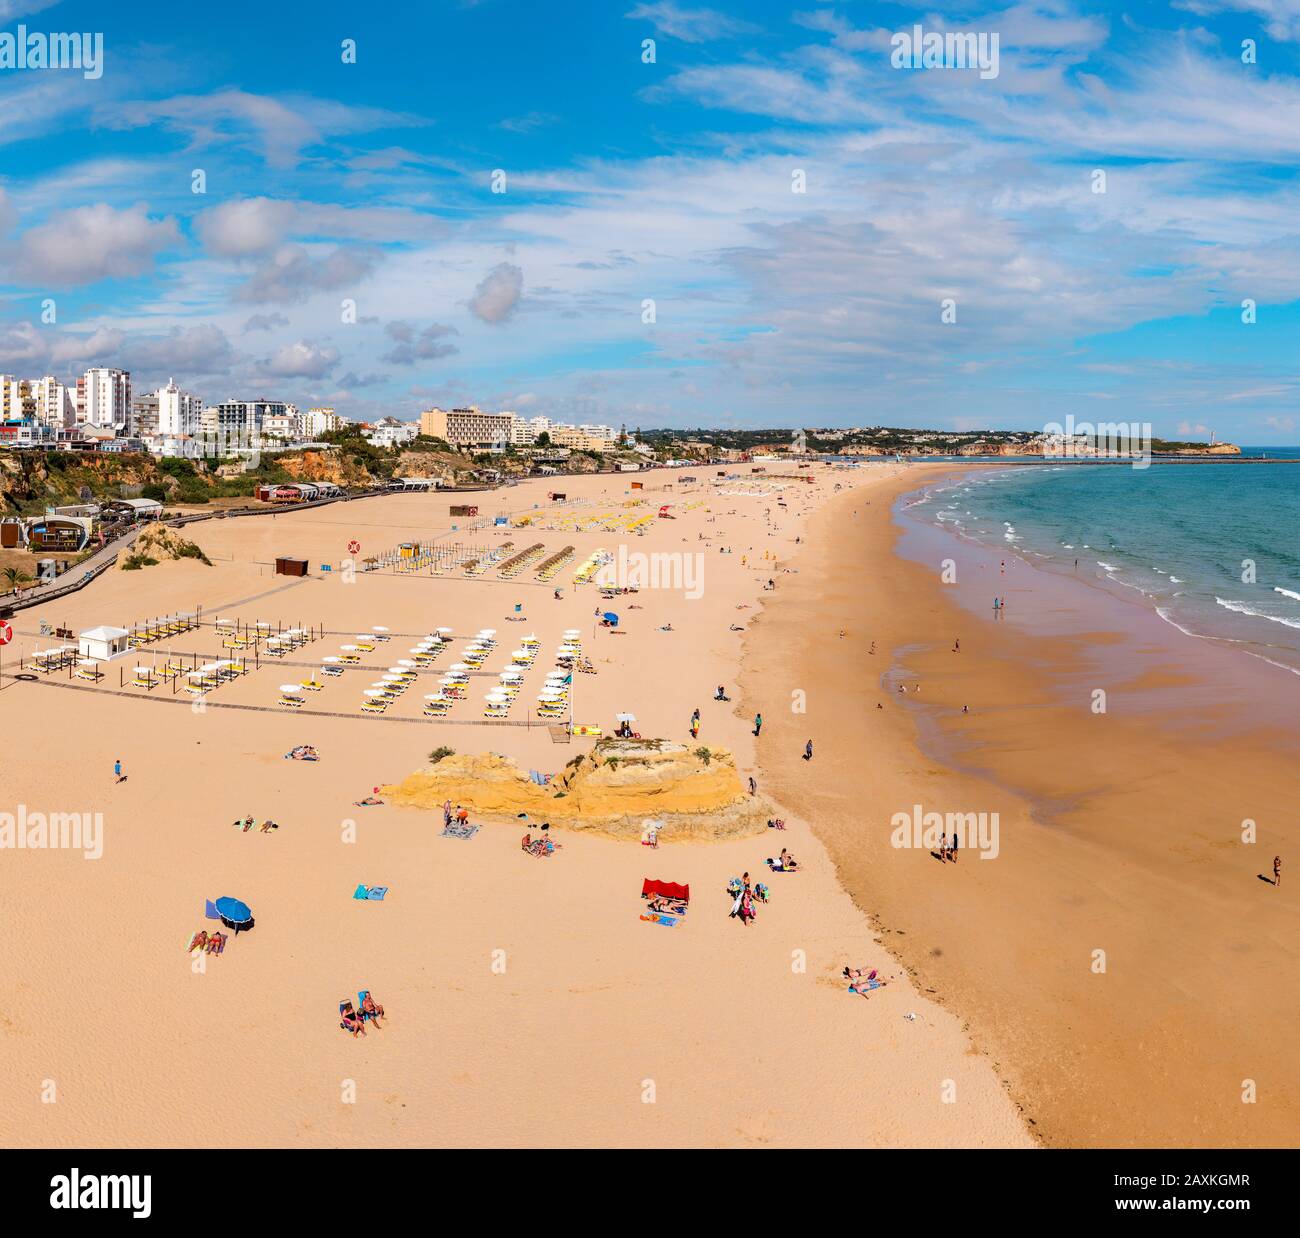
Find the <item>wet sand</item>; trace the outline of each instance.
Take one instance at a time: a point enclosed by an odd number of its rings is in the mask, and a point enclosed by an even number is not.
[[[920,465],[868,495],[842,494],[811,518],[795,584],[769,597],[745,644],[745,706],[765,712],[758,758],[776,797],[798,805],[830,852],[840,879],[926,993],[960,1015],[975,1044],[1007,1083],[1037,1137],[1050,1145],[1294,1146],[1300,1097],[1293,1031],[1299,963],[1295,893],[1264,881],[1296,832],[1296,734],[1285,673],[1180,633],[1139,606],[1006,558],[937,532],[915,529],[890,501],[952,469]],[[960,851],[956,865],[891,843],[892,816],[922,810],[999,814],[998,858]],[[807,714],[791,712],[791,693],[807,692]],[[959,583],[942,584],[942,563],[952,558]],[[994,595],[1009,599],[1000,620],[990,608]],[[813,763],[799,759],[808,737],[816,744]],[[1106,692],[1106,712],[1094,712],[1095,691]],[[1256,822],[1256,842],[1242,841],[1247,821]]]

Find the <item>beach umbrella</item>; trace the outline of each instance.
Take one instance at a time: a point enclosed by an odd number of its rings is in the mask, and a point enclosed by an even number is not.
[[[463,672],[469,669],[464,663],[459,662],[450,665],[448,669],[452,671]]]
[[[441,627],[437,629],[438,634],[442,634],[451,635],[455,629],[448,627]]]
[[[303,691],[301,684],[281,684],[279,690],[283,693],[293,695],[299,695]]]
[[[447,699],[442,692],[435,692],[433,693],[425,694],[424,699],[431,701],[441,701]]]
[[[342,660],[336,655],[328,655],[321,659],[323,663],[330,664],[337,663]]]
[[[398,659],[397,664],[402,667],[410,668],[415,666],[415,663],[409,659]]]
[[[381,677],[383,682],[390,683],[398,683],[403,682],[403,677],[395,674],[389,674]]]
[[[388,627],[380,625],[376,625],[372,627],[372,631],[378,633],[385,633],[389,631]]]
[[[612,612],[605,612],[603,616],[604,619],[614,625],[616,625],[619,621],[619,616]]]
[[[496,629],[488,628],[480,629],[477,635],[481,637],[492,637],[496,635],[497,631]]]
[[[369,689],[363,690],[363,694],[373,698],[384,696],[386,693],[379,689],[371,688]]]
[[[636,721],[635,715],[628,713],[621,713],[616,715],[616,720],[622,722],[632,722]]]
[[[237,932],[253,923],[252,910],[242,901],[228,896],[224,896],[215,900],[215,908],[223,923]]]
[[[357,646],[353,644],[346,644],[341,646],[341,649],[346,652],[353,652],[357,651]]]

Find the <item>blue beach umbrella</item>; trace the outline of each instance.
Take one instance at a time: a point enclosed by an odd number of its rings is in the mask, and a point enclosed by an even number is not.
[[[613,625],[617,625],[619,621],[619,616],[612,612],[605,612],[603,616],[604,619]]]
[[[215,900],[215,907],[222,921],[229,927],[236,929],[251,925],[253,918],[250,908],[243,901],[227,896]]]

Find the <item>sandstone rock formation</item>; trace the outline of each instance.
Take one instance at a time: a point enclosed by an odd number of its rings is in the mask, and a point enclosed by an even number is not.
[[[732,755],[724,749],[690,748],[669,741],[604,739],[589,753],[576,757],[545,786],[540,786],[508,759],[495,754],[449,756],[382,791],[392,803],[439,811],[445,801],[466,806],[473,819],[499,819],[535,826],[546,820],[556,827],[591,831],[623,838],[641,839],[648,821],[658,822],[663,840],[709,840],[763,832],[772,813],[766,801],[748,795],[742,785]],[[519,812],[530,815],[527,824],[518,819]]]

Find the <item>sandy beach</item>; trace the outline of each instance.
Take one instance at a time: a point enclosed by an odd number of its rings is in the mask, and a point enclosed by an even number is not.
[[[771,480],[659,490],[674,474],[651,473],[640,495],[621,477],[565,478],[566,506],[548,505],[545,481],[474,497],[484,516],[539,514],[533,526],[452,530],[448,495],[397,495],[268,518],[206,522],[186,530],[211,558],[107,574],[76,596],[20,613],[0,684],[0,718],[19,759],[8,761],[4,811],[103,813],[102,856],[70,850],[2,850],[0,981],[6,989],[0,1135],[8,1146],[1030,1146],[1034,1141],[1009,1090],[1008,1073],[971,1034],[947,963],[972,927],[938,919],[923,941],[947,944],[942,967],[914,982],[894,956],[916,965],[893,890],[875,904],[845,857],[832,784],[881,806],[882,744],[853,725],[837,740],[829,714],[808,713],[819,746],[810,786],[795,782],[783,750],[807,738],[780,703],[784,673],[758,687],[763,660],[843,659],[835,618],[820,643],[785,627],[784,647],[764,646],[799,614],[840,605],[814,544],[796,557],[794,540],[841,510],[837,481],[880,512],[904,478],[885,465],[847,475],[818,470],[819,484]],[[530,704],[563,630],[577,627],[598,674],[576,677],[573,722],[611,728],[617,711],[635,712],[640,733],[684,742],[692,709],[702,710],[701,742],[734,751],[739,771],[784,805],[787,830],[719,843],[638,843],[565,831],[549,860],[523,854],[518,825],[488,821],[470,841],[443,837],[439,814],[355,802],[425,766],[432,748],[504,753],[526,768],[558,771],[591,741],[556,742],[547,726],[483,725],[480,680],[445,720],[421,717],[422,684],[377,718],[360,714],[361,691],[419,636],[443,625],[460,637],[493,626],[503,639],[486,669],[498,671],[515,631],[535,631],[543,649],[519,704]],[[206,624],[126,663],[222,656],[216,616],[325,629],[309,646],[215,690],[202,711],[170,690],[121,687],[115,663],[95,685],[55,675],[15,681],[16,660],[52,643],[37,625],[121,625],[200,606]],[[707,577],[697,600],[665,588],[620,600],[620,634],[594,626],[595,588],[519,577],[334,572],[354,538],[368,555],[414,539],[575,547],[576,559],[626,540],[626,521],[668,501],[676,518],[651,521],[633,549],[702,555]],[[393,637],[294,712],[278,705],[278,688],[377,625]],[[786,846],[805,871],[769,877],[773,898],[749,929],[730,918],[726,882]],[[257,920],[216,958],[186,953],[209,898],[244,899]],[[672,930],[640,920],[645,877],[691,884],[691,912]],[[388,1012],[382,1027],[355,1041],[338,1028],[337,1002],[370,988]],[[890,984],[863,997],[847,992],[844,966],[874,966]],[[276,576],[270,564],[282,554],[309,559],[307,578]],[[856,639],[864,633],[861,600],[847,585],[841,602]],[[231,828],[245,814],[280,823],[271,834]],[[357,883],[390,887],[384,902],[353,900]],[[317,763],[284,760],[295,744],[315,745]],[[756,745],[751,730],[754,700],[768,721]],[[728,684],[732,703],[711,701],[715,685]],[[899,739],[900,775],[916,769]],[[882,946],[871,917],[892,927]]]
[[[813,591],[780,590],[746,638],[744,688],[767,718],[758,757],[779,800],[797,804],[831,854],[838,876],[930,998],[959,1013],[978,1052],[1007,1080],[1036,1137],[1053,1146],[1294,1146],[1300,1078],[1289,1044],[1297,969],[1295,896],[1270,884],[1272,859],[1294,835],[1296,742],[1291,676],[1233,651],[1181,634],[1141,606],[918,526],[890,511],[893,500],[946,473],[937,466],[912,469],[869,491],[840,494],[811,518],[799,569],[819,582]],[[891,817],[915,807],[999,815],[997,859],[962,852],[957,864],[941,863],[926,849],[893,846]],[[808,691],[807,716],[793,715],[784,703],[796,689]],[[944,584],[941,565],[952,557],[958,583]],[[816,743],[813,764],[798,759],[808,737]],[[1091,708],[1098,688],[1108,693],[1104,715]],[[1000,618],[989,606],[994,595],[1008,599]]]

